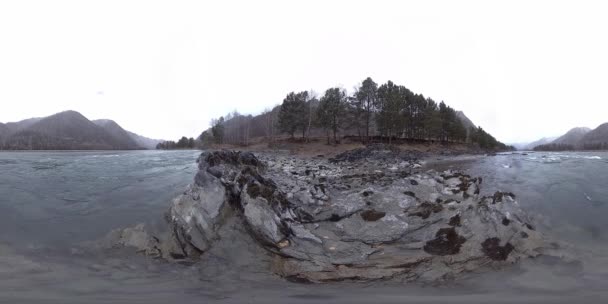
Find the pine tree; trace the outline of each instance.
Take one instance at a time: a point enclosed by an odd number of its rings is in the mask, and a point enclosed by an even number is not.
[[[366,142],[369,142],[370,123],[377,103],[378,85],[369,77],[363,81],[361,85],[357,90],[354,97],[357,102],[357,106],[358,110],[362,117],[358,119],[362,118],[365,128],[365,132]]]
[[[334,142],[337,143],[337,133],[343,123],[343,117],[345,113],[346,99],[346,93],[339,88],[331,88],[325,91],[325,95],[320,99],[319,106],[317,110],[317,116],[319,125],[328,131],[331,130],[333,133]],[[329,142],[329,134],[328,136],[328,144]]]
[[[378,88],[378,91],[376,107],[378,111],[376,115],[376,123],[381,134],[389,138],[389,144],[390,144],[393,136],[401,132],[403,128],[404,117],[401,115],[403,110],[405,107],[405,100],[402,87],[396,86],[393,82],[389,81]]]
[[[293,138],[296,131],[298,130],[302,130],[304,138],[308,122],[308,108],[306,103],[308,96],[308,92],[303,92],[297,93],[292,92],[287,95],[283,101],[279,114],[278,120],[279,129],[283,132],[288,133]]]

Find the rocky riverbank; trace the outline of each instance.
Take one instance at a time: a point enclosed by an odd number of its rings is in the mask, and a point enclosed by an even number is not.
[[[480,196],[481,177],[472,177],[457,171],[427,171],[419,163],[419,154],[379,149],[346,152],[331,159],[294,157],[286,154],[254,154],[249,152],[219,151],[202,153],[198,160],[199,170],[193,182],[183,194],[174,199],[167,214],[168,233],[152,236],[141,226],[111,232],[106,241],[114,245],[134,247],[148,255],[175,261],[196,262],[216,246],[229,246],[230,239],[221,236],[236,226],[241,237],[252,239],[269,258],[267,270],[290,280],[301,282],[323,282],[343,280],[359,280],[396,279],[406,281],[435,282],[454,278],[462,273],[511,264],[523,258],[536,257],[549,247],[548,243],[535,228],[533,223],[519,207],[514,194],[498,192],[491,196]]]

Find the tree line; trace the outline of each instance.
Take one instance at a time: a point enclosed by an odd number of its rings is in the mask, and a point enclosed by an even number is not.
[[[595,142],[593,143],[585,143],[576,145],[556,143],[551,143],[547,144],[539,145],[533,148],[534,151],[565,151],[588,150],[608,150],[608,142]]]
[[[442,101],[438,102],[421,94],[416,94],[404,86],[395,84],[391,81],[379,85],[368,77],[349,95],[344,89],[337,87],[329,88],[320,96],[311,91],[291,92],[287,94],[280,105],[266,110],[259,116],[242,115],[237,112],[212,120],[210,129],[202,133],[199,139],[206,143],[248,145],[251,138],[263,136],[273,140],[276,135],[287,134],[293,139],[300,138],[306,142],[311,136],[325,136],[328,143],[339,143],[341,137],[352,134],[365,143],[379,139],[384,140],[390,144],[395,140],[428,141],[446,143],[474,143],[485,149],[504,149],[508,148],[482,129],[465,126],[454,109]]]
[[[178,142],[172,141],[165,141],[157,144],[156,149],[168,150],[177,149],[192,149],[198,146],[194,138],[188,138],[184,136],[177,141]]]

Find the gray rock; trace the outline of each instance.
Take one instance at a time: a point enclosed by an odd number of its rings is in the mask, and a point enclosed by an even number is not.
[[[199,158],[199,171],[192,186],[174,200],[168,213],[170,232],[155,243],[138,232],[132,237],[121,237],[123,244],[132,244],[138,248],[155,247],[163,257],[180,258],[197,258],[217,246],[222,246],[218,233],[227,222],[244,227],[240,231],[273,256],[270,270],[290,280],[317,282],[341,280],[372,280],[393,278],[405,281],[435,281],[453,278],[464,272],[479,270],[484,267],[506,265],[543,253],[547,243],[518,205],[513,194],[498,192],[490,197],[479,197],[481,180],[455,171],[419,173],[412,175],[386,163],[387,153],[368,150],[346,155],[340,160],[331,163],[323,159],[303,159],[277,155],[254,154],[229,151],[204,152]],[[360,155],[365,161],[343,165],[342,159],[355,162]],[[401,166],[412,166],[413,161],[399,161]]]

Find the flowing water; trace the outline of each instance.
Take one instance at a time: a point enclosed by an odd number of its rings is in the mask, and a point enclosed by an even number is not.
[[[163,229],[163,215],[172,199],[192,181],[196,168],[197,151],[134,151],[126,152],[0,152],[0,302],[15,303],[270,303],[411,303],[489,303],[531,302],[538,303],[597,303],[607,298],[608,276],[608,153],[554,153],[506,154],[493,157],[462,157],[428,161],[427,168],[443,169],[456,168],[484,178],[481,194],[490,194],[498,190],[516,193],[518,202],[536,219],[537,227],[558,242],[569,244],[567,252],[575,252],[575,261],[550,258],[531,260],[505,269],[469,275],[458,281],[435,286],[386,282],[311,285],[290,283],[268,273],[263,255],[254,243],[234,238],[231,247],[215,249],[200,263],[192,265],[172,264],[147,258],[126,249],[104,249],[87,245],[101,238],[113,229],[144,223],[153,231]]]

